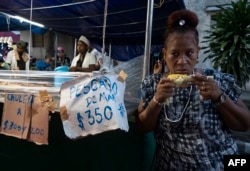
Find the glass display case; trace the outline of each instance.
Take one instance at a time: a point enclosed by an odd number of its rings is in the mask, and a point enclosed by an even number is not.
[[[93,74],[91,73],[69,72],[65,72],[43,71],[33,71],[1,70],[0,79],[0,94],[3,94],[7,92],[28,93],[37,93],[41,90],[46,90],[48,93],[58,95],[60,91],[61,84],[64,82],[69,81],[78,77],[81,76],[88,74]]]

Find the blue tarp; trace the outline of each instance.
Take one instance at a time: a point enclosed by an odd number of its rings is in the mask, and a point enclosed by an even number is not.
[[[106,25],[105,36],[105,48],[108,53],[110,44],[112,48],[112,57],[123,62],[143,54],[144,53],[145,35],[147,16],[147,0],[107,0],[108,4],[106,22],[104,25],[105,4],[105,0],[41,0],[32,1],[33,5],[31,7],[31,1],[17,0],[13,1],[7,0],[1,0],[0,7],[0,11],[13,15],[18,15],[37,22],[44,24],[46,28],[52,30],[70,35],[77,38],[81,35],[86,35],[99,49],[103,44],[103,26]],[[152,47],[157,47],[156,50],[160,49],[160,45],[163,43],[162,36],[166,27],[166,20],[168,15],[172,12],[176,10],[185,8],[183,0],[154,0],[153,18],[152,27]],[[12,21],[8,29],[5,18],[0,18],[0,29],[19,30],[27,29],[27,26],[20,26],[20,23]],[[34,26],[33,31],[37,33],[44,33],[45,29],[40,29]],[[155,48],[152,49],[153,52]]]

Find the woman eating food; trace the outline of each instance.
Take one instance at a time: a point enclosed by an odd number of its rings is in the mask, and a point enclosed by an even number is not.
[[[224,155],[231,155],[239,153],[236,143],[232,136],[231,130],[242,131],[250,130],[250,112],[246,106],[239,97],[242,91],[240,87],[236,85],[234,76],[229,74],[220,72],[216,70],[203,68],[199,69],[195,67],[198,59],[199,47],[199,37],[197,29],[198,21],[197,15],[193,12],[185,9],[173,12],[168,18],[167,23],[167,28],[164,37],[164,46],[163,51],[167,72],[163,73],[156,73],[148,76],[141,82],[141,90],[142,98],[138,108],[138,113],[136,117],[136,121],[139,129],[145,133],[153,131],[157,146],[156,151],[157,170],[185,171],[189,170],[216,171],[220,171],[224,169],[223,162]]]

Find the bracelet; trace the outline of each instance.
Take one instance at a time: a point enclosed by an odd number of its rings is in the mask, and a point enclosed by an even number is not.
[[[163,103],[159,103],[156,99],[154,95],[153,100],[157,105],[162,106]]]

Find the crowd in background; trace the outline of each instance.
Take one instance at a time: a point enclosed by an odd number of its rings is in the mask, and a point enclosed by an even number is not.
[[[46,55],[43,60],[37,60],[37,58],[30,56],[28,52],[28,43],[22,40],[18,41],[15,46],[15,48],[9,48],[5,56],[0,62],[0,70],[30,70],[49,71],[53,71],[61,67],[67,67],[69,71],[86,72],[90,72],[101,69],[102,59],[102,54],[98,50],[93,47],[88,39],[84,36],[80,36],[78,40],[77,46],[76,51],[77,49],[77,56],[70,58],[65,52],[63,47],[59,46],[56,50],[57,54],[55,57]]]

